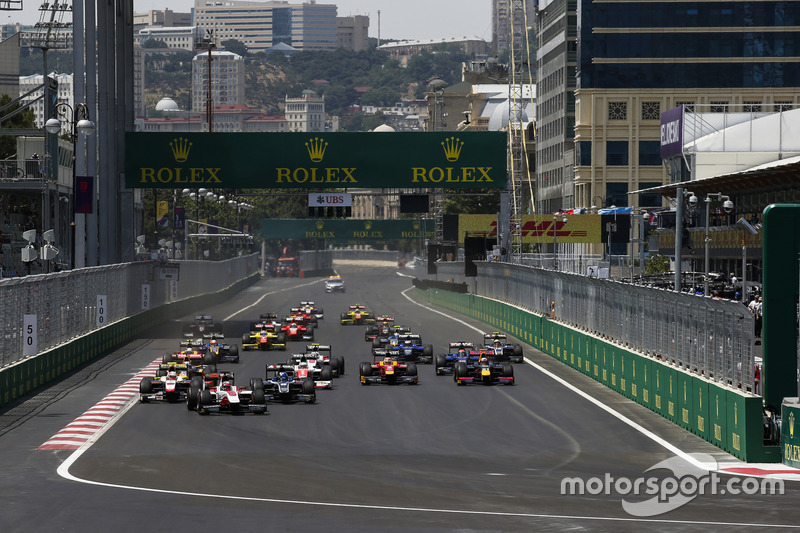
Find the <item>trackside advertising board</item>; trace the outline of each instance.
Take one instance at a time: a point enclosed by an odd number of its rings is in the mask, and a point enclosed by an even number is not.
[[[394,220],[376,219],[264,219],[257,234],[261,237],[267,239],[324,239],[332,244],[343,243],[363,244],[368,243],[382,243],[399,239],[430,239],[435,237],[435,221],[431,219],[398,219]]]
[[[126,134],[126,186],[132,188],[248,188],[281,189],[312,188],[316,189],[377,188],[506,188],[506,133],[493,132],[299,133],[161,133],[131,132]]]
[[[554,235],[558,243],[603,243],[601,215],[564,215],[555,217],[551,215],[522,215],[522,243],[553,243]],[[493,215],[459,215],[459,242],[463,242],[465,234],[484,234],[489,237],[497,237],[497,217]]]

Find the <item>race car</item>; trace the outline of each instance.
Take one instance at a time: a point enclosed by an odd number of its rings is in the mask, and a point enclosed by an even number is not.
[[[301,380],[306,380],[312,382],[315,389],[332,389],[332,370],[330,365],[325,365],[319,364],[315,361],[306,359],[300,354],[295,354],[285,363],[267,365],[267,371],[273,371],[278,370],[284,372],[288,372],[294,379]]]
[[[172,363],[176,362],[190,364],[196,366],[211,364],[215,362],[213,356],[208,355],[201,349],[201,344],[196,341],[181,341],[181,351],[167,353],[162,356],[162,364]]]
[[[350,305],[348,311],[340,314],[340,323],[343,325],[359,325],[374,324],[376,323],[376,319],[373,313],[367,310],[365,305],[361,304],[354,305]]]
[[[317,307],[314,301],[301,301],[298,309],[302,314],[311,316],[317,319],[324,319],[324,312],[321,307]]]
[[[398,360],[385,353],[377,353],[381,350],[374,352],[373,362],[361,362],[359,370],[361,385],[369,385],[373,383],[398,384],[404,383],[409,384],[418,384],[418,377],[416,363],[412,362],[406,363]]]
[[[513,366],[507,363],[506,364],[491,361],[487,356],[489,354],[483,353],[477,363],[470,364],[460,361],[455,363],[454,368],[454,380],[457,385],[470,384],[481,384],[488,385],[495,384],[514,385]]]
[[[277,313],[264,313],[259,316],[259,320],[255,322],[251,322],[249,328],[251,332],[265,328],[272,328],[270,327],[280,328],[281,322],[278,317]]]
[[[265,327],[242,335],[241,344],[242,351],[255,350],[285,350],[287,341],[285,332],[276,332],[275,326]]]
[[[284,369],[282,365],[267,365],[267,380],[262,380],[255,378],[251,379],[251,389],[256,390],[260,385],[265,394],[266,400],[271,402],[290,403],[302,402],[309,403],[314,403],[316,399],[315,385],[313,380],[301,378],[297,375],[289,368]]]
[[[222,342],[215,337],[213,337],[204,342],[200,350],[212,356],[213,360],[209,359],[207,361],[215,363],[228,362],[239,363],[239,350],[237,345]]]
[[[519,363],[523,362],[523,353],[521,345],[515,343],[514,345],[506,343],[507,337],[506,333],[496,332],[483,334],[483,344],[487,347],[494,349],[494,360],[500,362],[505,361],[509,361],[513,363]]]
[[[183,330],[183,338],[200,338],[206,335],[213,335],[217,337],[224,337],[223,329],[221,324],[215,324],[211,315],[195,315],[193,323],[184,325]]]
[[[141,380],[140,385],[140,402],[146,403],[152,400],[162,400],[172,402],[180,401],[185,399],[189,391],[191,379],[194,375],[194,371],[192,365],[173,363],[159,365],[155,377],[146,377]]]
[[[456,342],[450,342],[448,346],[449,353],[436,355],[434,359],[435,375],[453,374],[454,372],[456,363],[463,362],[469,366],[478,362],[480,358],[480,353],[475,351],[475,345],[471,342],[460,341]]]
[[[318,364],[331,366],[332,374],[333,377],[339,377],[345,374],[345,362],[343,356],[331,356],[332,349],[330,345],[324,345],[317,343],[306,345],[306,350],[303,356],[309,360],[316,360]]]
[[[378,351],[385,351],[390,355],[400,360],[407,362],[416,362],[425,364],[429,364],[433,363],[433,346],[429,344],[422,344],[420,334],[402,333],[388,337],[388,343],[382,343],[380,338],[373,340],[373,352]]]
[[[376,323],[374,324],[367,325],[365,332],[365,341],[371,341],[377,338],[390,336],[399,327],[394,325],[395,318],[387,315],[381,315],[376,318]]]
[[[287,340],[295,341],[303,340],[314,341],[314,328],[313,324],[307,323],[303,318],[298,315],[294,315],[286,318],[284,323],[281,327],[280,330],[285,336]]]
[[[231,414],[250,412],[256,414],[263,414],[267,412],[266,397],[263,386],[259,386],[261,381],[258,377],[251,381],[251,389],[235,386],[233,373],[226,372],[208,375],[203,378],[193,378],[187,398],[187,408],[191,409],[192,403],[199,414],[203,415],[218,412],[233,413]],[[189,400],[195,392],[194,400]]]

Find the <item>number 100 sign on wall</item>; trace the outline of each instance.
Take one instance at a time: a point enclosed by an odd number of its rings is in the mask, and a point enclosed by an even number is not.
[[[96,325],[98,328],[103,327],[107,324],[107,319],[106,315],[107,307],[107,295],[97,295],[96,318]]]

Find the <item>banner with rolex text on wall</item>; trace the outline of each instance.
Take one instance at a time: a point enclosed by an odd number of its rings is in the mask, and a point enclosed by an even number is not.
[[[505,188],[507,175],[506,134],[499,132],[458,132],[332,133],[168,133],[128,132],[126,136],[126,186],[132,188],[262,188],[267,189],[296,188],[333,189],[354,188]]]
[[[327,244],[339,245],[356,244],[387,244],[400,239],[433,239],[435,235],[435,220],[429,219],[264,219],[257,233],[259,237],[266,239],[324,239]]]

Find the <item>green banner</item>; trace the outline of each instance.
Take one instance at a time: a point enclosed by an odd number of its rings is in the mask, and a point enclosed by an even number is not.
[[[505,188],[507,175],[506,133],[498,132],[297,133],[163,133],[128,132],[126,136],[126,186],[132,188],[180,188],[189,187],[289,189],[399,188]]]
[[[324,239],[330,244],[362,244],[383,243],[400,239],[432,239],[435,235],[435,221],[431,219],[398,219],[394,220],[348,219],[264,219],[257,235],[266,239]]]

